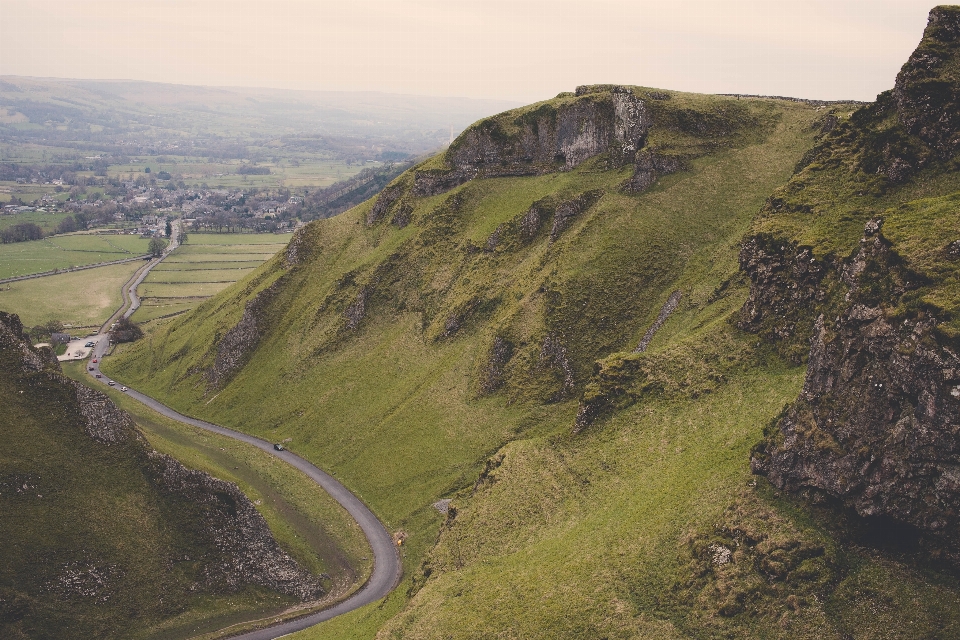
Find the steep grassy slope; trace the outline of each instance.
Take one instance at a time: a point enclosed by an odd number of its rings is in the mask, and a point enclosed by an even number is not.
[[[956,583],[948,576],[929,576],[889,558],[878,561],[846,544],[834,530],[751,478],[747,460],[762,431],[799,392],[804,368],[732,323],[749,293],[736,254],[760,207],[835,122],[848,118],[854,106],[694,95],[615,87],[582,87],[576,93],[491,118],[468,129],[448,151],[399,177],[377,200],[301,230],[283,255],[178,321],[163,324],[107,365],[112,373],[186,411],[273,439],[292,438],[291,448],[335,473],[405,538],[406,583],[385,603],[305,633],[301,637],[698,637],[883,637],[895,616],[913,615],[914,630],[955,629]],[[443,497],[453,501],[443,517],[431,504]],[[662,309],[680,291],[673,315]]]
[[[16,317],[0,312],[0,402],[5,410],[0,422],[0,539],[0,634],[5,638],[97,637],[101,638],[188,637],[200,630],[214,629],[259,615],[274,615],[288,605],[320,595],[319,582],[306,575],[279,549],[253,507],[235,487],[195,472],[153,452],[132,427],[132,422],[102,395],[71,383],[55,365],[25,343]],[[244,557],[235,546],[256,549],[257,558]]]
[[[538,166],[533,175],[474,179],[436,195],[414,196],[415,172],[397,180],[401,193],[378,223],[367,225],[374,202],[304,230],[289,251],[180,321],[165,323],[107,365],[118,376],[190,412],[278,440],[292,437],[291,448],[331,470],[368,501],[389,526],[406,534],[408,588],[424,587],[396,628],[439,629],[446,617],[470,614],[477,622],[462,633],[479,633],[485,619],[498,626],[515,617],[518,635],[568,633],[566,608],[531,604],[561,582],[580,605],[582,633],[620,628],[633,633],[664,614],[630,591],[652,592],[614,580],[628,564],[610,565],[610,544],[631,529],[648,542],[647,580],[661,564],[677,568],[677,540],[697,523],[711,522],[743,488],[746,454],[764,424],[796,393],[800,373],[772,359],[768,376],[745,373],[768,358],[732,332],[724,319],[743,302],[744,288],[737,278],[736,245],[769,192],[783,182],[816,135],[820,111],[808,104],[657,93],[638,90],[653,124],[645,131],[644,149],[679,160],[638,194],[625,187],[640,167],[601,153],[564,172]],[[681,306],[650,350],[681,364],[666,373],[661,408],[644,407],[645,422],[623,421],[627,443],[617,457],[609,434],[569,440],[579,395],[591,376],[595,359],[635,347],[674,289],[683,291]],[[452,564],[447,530],[424,568],[419,567],[434,541],[441,518],[430,504],[443,497],[496,504],[490,527],[451,527],[469,539]],[[517,487],[506,495],[470,494],[490,455],[507,461],[499,474],[518,473]],[[424,619],[422,611],[444,602],[459,567],[470,567],[475,599]],[[239,325],[250,328],[240,343],[256,348],[226,359],[222,346]],[[541,559],[523,569],[547,515],[557,529],[540,548]],[[526,598],[503,608],[503,586],[493,575],[508,576]],[[708,439],[695,435],[726,406],[725,426]],[[568,96],[519,114],[559,110],[581,98]],[[705,370],[696,356],[705,350],[717,354],[714,369]],[[750,419],[728,408],[743,396],[750,407]],[[685,403],[722,386],[707,406]],[[629,509],[617,503],[647,485]],[[573,565],[564,559],[578,548],[585,560]],[[605,465],[630,463],[622,478]],[[663,415],[687,415],[667,427]],[[431,171],[444,171],[448,163],[433,161]],[[709,493],[699,493],[701,480],[713,484]],[[537,565],[545,572],[540,578],[526,573]],[[670,516],[655,506],[668,499]],[[636,563],[640,547],[623,557]],[[611,610],[624,620],[610,626]]]

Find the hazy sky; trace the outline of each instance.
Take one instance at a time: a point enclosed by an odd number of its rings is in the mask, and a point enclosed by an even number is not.
[[[747,93],[828,99],[847,98],[870,100],[893,84],[896,73],[920,39],[932,2],[923,0],[187,0],[0,0],[0,74],[80,78],[136,79],[191,84],[337,90],[370,90],[399,93],[512,99],[525,102],[546,98],[580,84],[619,83],[712,93]]]

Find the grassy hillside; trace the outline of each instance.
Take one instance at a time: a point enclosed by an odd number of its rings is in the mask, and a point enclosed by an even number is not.
[[[748,454],[766,426],[797,396],[805,370],[732,323],[749,290],[737,262],[739,244],[772,191],[789,180],[805,153],[823,138],[828,112],[845,122],[854,107],[761,99],[742,99],[629,89],[644,105],[643,149],[630,166],[619,149],[599,153],[569,169],[516,162],[515,175],[474,179],[431,195],[416,195],[420,179],[447,175],[474,134],[510,150],[522,147],[524,132],[544,131],[568,113],[618,99],[599,86],[489,119],[468,130],[448,152],[403,175],[385,191],[393,201],[368,202],[335,218],[311,224],[294,238],[288,251],[178,320],[162,324],[105,365],[111,374],[185,411],[272,439],[293,438],[289,447],[335,474],[370,505],[391,529],[405,534],[405,581],[383,606],[368,608],[301,634],[302,638],[646,637],[897,637],[894,620],[910,618],[915,637],[955,628],[956,581],[850,545],[827,520],[818,519],[750,476]],[[632,353],[676,290],[680,304],[642,353]],[[579,406],[598,406],[588,420],[577,419]],[[443,498],[452,500],[446,516],[430,505]],[[227,353],[239,334],[249,349]],[[641,171],[654,176],[634,189]]]
[[[0,519],[0,538],[4,540],[0,568],[0,635],[6,638],[61,638],[65,636],[144,638],[164,629],[170,637],[183,637],[208,624],[220,626],[258,612],[277,612],[296,599],[255,586],[232,591],[203,584],[203,572],[220,552],[209,543],[200,527],[200,506],[179,495],[160,490],[149,466],[148,448],[135,436],[106,444],[91,437],[79,410],[76,390],[60,376],[24,369],[21,354],[3,325],[0,340],[0,398],[5,413],[0,423],[0,503],[4,517]]]

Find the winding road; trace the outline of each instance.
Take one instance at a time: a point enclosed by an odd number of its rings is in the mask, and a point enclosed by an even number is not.
[[[277,451],[272,443],[253,436],[181,414],[152,398],[133,389],[127,389],[125,393],[162,415],[186,424],[247,443],[277,457],[303,472],[341,504],[360,526],[372,550],[374,561],[373,572],[363,587],[346,599],[327,609],[264,628],[230,637],[245,640],[271,640],[307,628],[381,599],[391,592],[400,581],[402,567],[397,548],[391,535],[368,507],[337,480],[303,458],[287,450]],[[100,362],[109,348],[109,337],[102,329],[100,334],[89,339],[96,342],[91,362],[87,366],[87,373],[103,384],[110,384],[107,377],[96,378],[100,371]],[[130,302],[137,301],[136,287],[160,258],[136,275],[132,284],[128,281],[123,288],[130,292]],[[135,307],[131,305],[124,316],[129,317]],[[128,305],[126,300],[116,316]],[[109,320],[104,328],[109,328]]]

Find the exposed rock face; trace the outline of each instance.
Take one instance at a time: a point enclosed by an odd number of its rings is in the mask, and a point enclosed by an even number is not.
[[[642,353],[646,350],[656,334],[670,316],[676,310],[682,296],[682,292],[678,290],[672,293],[662,307],[656,320],[645,333],[637,347],[634,349],[634,353]]]
[[[476,177],[537,175],[554,171],[572,169],[588,159],[609,151],[614,165],[620,166],[632,160],[643,145],[651,122],[643,101],[625,87],[602,88],[580,87],[576,99],[564,102],[557,106],[545,105],[539,109],[515,116],[510,112],[484,120],[461,135],[446,153],[446,161],[451,170],[417,171],[412,192],[414,196],[421,197],[442,193]],[[375,205],[370,217],[375,221],[374,210],[379,211]]]
[[[662,155],[649,150],[643,150],[636,154],[634,176],[623,185],[624,190],[630,192],[641,192],[657,182],[660,177],[683,170],[685,168],[682,160],[678,157]]]
[[[122,442],[134,436],[137,432],[133,421],[128,414],[118,408],[105,394],[87,387],[80,383],[64,377],[62,381],[75,387],[80,412],[86,424],[86,432],[93,439],[105,444]]]
[[[22,366],[24,370],[36,372],[42,370],[48,366],[52,366],[59,372],[59,365],[49,349],[39,350],[32,347],[23,332],[23,327],[22,323],[17,315],[0,311],[0,349],[17,352]]]
[[[284,258],[285,266],[289,268],[300,264],[305,258],[308,243],[307,241],[305,228],[301,227],[294,234],[287,246]]]
[[[318,598],[324,592],[318,580],[305,571],[279,547],[263,517],[245,495],[233,484],[215,478],[203,472],[188,469],[171,457],[153,452],[151,460],[157,483],[162,489],[179,494],[200,506],[203,520],[203,531],[219,552],[219,557],[209,559],[204,568],[205,578],[211,586],[237,590],[246,584],[255,584],[296,597],[302,601]]]
[[[502,384],[506,365],[513,354],[514,347],[511,341],[501,336],[496,336],[489,350],[486,364],[481,372],[480,383],[480,392],[484,395],[494,394]]]
[[[317,598],[324,593],[319,581],[303,569],[279,547],[263,517],[235,484],[217,479],[204,472],[188,469],[173,458],[149,450],[130,416],[117,407],[106,395],[63,376],[55,359],[51,363],[30,346],[22,332],[22,326],[17,315],[0,312],[0,353],[23,355],[21,371],[6,370],[5,375],[31,375],[48,376],[54,382],[74,389],[76,393],[76,411],[82,418],[87,436],[104,445],[131,443],[130,456],[142,456],[148,477],[162,491],[176,494],[184,500],[179,506],[197,507],[202,519],[197,532],[211,552],[199,559],[205,588],[234,591],[251,584],[263,586],[305,601]],[[56,593],[104,599],[115,592],[120,575],[112,567],[95,565],[85,561],[73,561],[64,566],[59,578],[48,587]],[[37,487],[41,479],[29,474],[14,474],[0,479],[0,486],[22,493]]]
[[[281,279],[279,279],[247,302],[240,322],[226,333],[218,346],[214,364],[207,372],[207,380],[214,387],[220,387],[245,364],[256,347],[267,328],[268,317],[266,311],[279,291]]]
[[[370,286],[364,285],[359,290],[353,303],[350,304],[344,312],[344,327],[348,330],[354,330],[358,328],[364,316],[365,318],[367,301],[370,294]]]
[[[960,57],[960,7],[939,6],[930,11],[928,24],[921,43],[898,74],[893,94],[896,103],[899,121],[908,132],[919,137],[944,157],[953,157],[960,149],[960,79],[957,75],[956,66]]]
[[[753,283],[748,299],[742,308],[738,325],[743,330],[758,334],[780,346],[782,352],[798,363],[807,353],[806,341],[812,327],[815,306],[826,298],[826,292],[820,286],[827,271],[827,265],[815,259],[810,248],[762,234],[748,239],[742,246],[739,257],[740,269],[747,274]]]
[[[539,365],[544,368],[549,368],[554,370],[562,376],[561,387],[551,399],[551,401],[557,401],[568,396],[575,388],[575,378],[572,366],[569,360],[566,347],[558,335],[551,333],[544,338],[539,356]]]
[[[382,191],[367,216],[367,225],[369,226],[374,224],[384,217],[396,201],[402,197],[404,192],[404,185],[398,184],[389,186]]]
[[[557,206],[554,212],[552,227],[550,233],[550,242],[555,241],[565,229],[569,227],[573,220],[578,217],[595,203],[602,197],[602,192],[598,191],[588,191],[570,200],[562,202]]]
[[[940,552],[960,564],[960,427],[960,358],[936,333],[937,318],[922,310],[903,318],[892,315],[898,299],[918,284],[918,277],[906,269],[881,233],[878,219],[867,224],[857,255],[843,268],[841,278],[850,287],[839,316],[818,316],[813,329],[806,380],[800,397],[754,451],[751,461],[753,472],[767,476],[776,486],[789,491],[813,490],[840,499],[863,516],[885,516],[920,529],[942,544]]]

